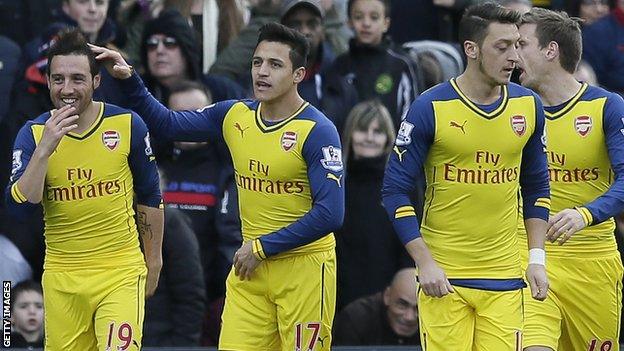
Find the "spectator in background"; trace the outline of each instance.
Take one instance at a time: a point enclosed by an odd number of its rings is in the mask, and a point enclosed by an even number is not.
[[[345,217],[343,225],[336,235],[336,245],[338,265],[337,311],[357,298],[382,290],[389,283],[393,276],[400,268],[409,267],[413,263],[396,235],[381,203],[381,187],[386,163],[393,146],[396,133],[389,112],[378,100],[360,102],[352,110],[347,120],[342,142],[344,153],[344,163],[348,175],[345,180]]]
[[[345,78],[327,73],[335,58],[334,52],[325,39],[323,20],[324,11],[319,0],[285,0],[280,10],[281,23],[302,33],[310,44],[310,53],[308,58],[304,80],[299,84],[298,89],[302,98],[321,110],[337,127],[338,131],[342,134],[342,129],[348,113],[357,102],[357,93],[353,85],[348,83]]]
[[[13,242],[3,235],[0,229],[0,256],[1,260],[0,271],[0,279],[3,281],[9,281],[13,284],[17,284],[19,282],[32,279],[32,270],[29,264],[25,259],[17,246],[15,246]]]
[[[595,71],[593,69],[586,61],[581,61],[577,67],[576,72],[575,70],[574,76],[578,81],[587,83],[594,86],[598,86],[598,83]]]
[[[329,73],[343,77],[354,84],[360,101],[378,98],[388,109],[393,119],[395,130],[404,117],[410,105],[420,90],[420,77],[412,60],[398,48],[395,48],[389,37],[385,36],[390,23],[390,0],[349,0],[348,6],[349,23],[355,33],[355,38],[351,40],[349,51],[336,59]]]
[[[266,23],[279,21],[278,13],[283,0],[250,0],[251,8],[251,16],[249,22],[239,33],[236,39],[230,42],[228,46],[220,52],[215,62],[210,69],[210,73],[219,74],[227,77],[239,83],[246,89],[251,88],[251,77],[249,71],[251,64],[251,58],[257,42],[259,29]]]
[[[15,285],[12,289],[11,312],[11,329],[12,333],[11,338],[11,347],[20,348],[43,348],[43,307],[43,295],[41,285],[31,280],[27,280]]]
[[[624,95],[624,0],[617,0],[615,7],[609,15],[602,18],[590,25],[583,27],[582,38],[583,36],[583,59],[587,61],[595,71],[600,85],[606,89]]]
[[[509,9],[514,10],[522,14],[523,14],[530,11],[532,7],[532,4],[530,0],[498,0],[499,4],[504,7]]]
[[[193,30],[186,19],[178,12],[174,10],[164,10],[157,18],[150,21],[146,24],[141,45],[141,61],[145,69],[143,78],[149,91],[158,99],[163,102],[167,102],[171,86],[183,80],[200,81],[206,85],[210,91],[215,102],[230,99],[241,98],[247,95],[238,84],[227,78],[211,74],[203,75],[200,68],[201,54]]]
[[[356,300],[343,309],[336,317],[334,331],[334,345],[364,346],[371,345],[413,345],[420,346],[417,293],[418,287],[416,280],[416,268],[405,268],[396,273],[390,285],[382,292]]]
[[[113,22],[106,17],[109,6],[109,0],[62,0],[60,14],[57,22],[52,24],[39,36],[25,45],[22,58],[24,75],[16,82],[13,94],[14,100],[11,107],[10,118],[17,128],[21,127],[27,118],[38,115],[53,108],[49,96],[49,92],[46,81],[47,57],[48,49],[58,40],[58,34],[62,29],[78,27],[90,43],[108,47],[115,48],[112,43],[116,36],[116,28]],[[100,87],[94,92],[94,100],[117,104],[122,97],[107,71],[102,71]]]
[[[582,25],[587,26],[592,24],[599,19],[609,14],[609,0],[572,0],[566,2],[565,10],[569,15],[583,19]]]
[[[153,296],[146,301],[143,343],[144,346],[166,347],[199,346],[200,337],[206,302],[205,287],[198,243],[188,218],[179,210],[168,208],[165,211],[165,226],[163,240],[163,265],[158,286]]]

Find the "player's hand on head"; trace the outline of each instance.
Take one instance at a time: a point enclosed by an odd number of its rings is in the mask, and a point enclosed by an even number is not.
[[[253,272],[260,263],[261,261],[253,254],[253,250],[252,241],[245,241],[242,245],[236,252],[234,255],[233,264],[235,271],[235,275],[239,277],[242,280],[251,280],[251,276]]]
[[[133,71],[132,66],[127,63],[123,57],[120,52],[103,47],[89,44],[90,48],[96,55],[96,59],[102,62],[109,73],[112,77],[119,79],[125,79],[131,76]]]
[[[420,287],[427,296],[436,297],[442,297],[454,292],[454,289],[448,280],[444,271],[433,260],[429,263],[419,265],[418,270],[418,278],[420,285]]]
[[[77,122],[79,115],[74,114],[75,108],[70,105],[66,105],[58,109],[50,111],[51,114],[44,126],[42,138],[37,148],[42,151],[45,156],[50,156],[55,150],[63,136],[78,127]]]
[[[548,222],[548,228],[546,236],[546,239],[553,243],[559,239],[559,245],[563,244],[572,237],[572,235],[587,226],[580,212],[575,209],[564,209],[550,218]]]
[[[549,283],[546,272],[545,266],[540,264],[528,264],[526,271],[526,278],[530,288],[532,297],[537,300],[542,301],[546,299],[548,292]]]

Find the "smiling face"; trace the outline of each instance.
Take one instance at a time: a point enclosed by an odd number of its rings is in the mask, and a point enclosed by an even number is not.
[[[410,337],[418,333],[419,327],[419,319],[418,304],[415,279],[412,274],[411,278],[414,282],[409,281],[409,278],[396,281],[384,291],[384,303],[387,307],[387,315],[390,326],[397,335],[405,337]]]
[[[62,8],[63,10],[68,16],[76,21],[81,31],[89,35],[97,35],[105,22],[110,0],[64,0]]]
[[[349,17],[349,23],[354,31],[358,42],[369,45],[378,45],[382,41],[384,33],[388,30],[390,22],[388,15],[386,14],[385,7],[382,1],[376,0],[358,0],[353,3]]]
[[[99,86],[100,80],[100,75],[92,76],[91,73],[88,59],[86,55],[73,55],[57,55],[52,58],[49,68],[48,85],[52,102],[57,109],[67,105],[74,106],[76,114],[80,114],[86,110],[91,104],[94,90]]]
[[[517,52],[516,45],[519,38],[518,28],[515,24],[491,23],[488,27],[488,33],[484,39],[480,47],[477,47],[476,58],[481,74],[494,85],[500,85],[508,83],[514,68],[519,59]]]
[[[378,120],[374,118],[370,123],[367,128],[361,130],[359,129],[354,129],[351,137],[353,154],[355,159],[366,158],[373,158],[382,156],[386,147],[388,140],[388,136],[382,129]]]
[[[265,41],[260,42],[256,48],[252,60],[252,66],[251,70],[253,85],[253,90],[255,98],[261,102],[272,101],[296,90],[297,85],[303,78],[306,70],[302,67],[296,68],[293,72],[292,62],[289,55],[291,49],[289,45],[279,42]]]

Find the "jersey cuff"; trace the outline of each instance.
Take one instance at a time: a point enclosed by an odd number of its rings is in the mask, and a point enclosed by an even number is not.
[[[22,193],[17,186],[17,182],[11,186],[11,195],[14,201],[19,204],[25,203],[27,200],[27,199]]]
[[[416,214],[413,206],[401,206],[396,209],[394,218],[397,219],[410,216],[416,216]]]
[[[266,259],[267,257],[263,249],[260,239],[254,239],[252,242],[252,252],[257,259],[261,260],[261,261]]]
[[[579,207],[575,207],[575,208],[581,215],[584,221],[586,226],[590,226],[593,222],[593,217],[591,213],[587,208],[580,206]]]
[[[547,209],[550,210],[551,202],[550,198],[539,198],[535,201],[534,206],[538,207],[542,207]]]

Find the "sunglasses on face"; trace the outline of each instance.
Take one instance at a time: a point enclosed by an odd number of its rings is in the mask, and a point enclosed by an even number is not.
[[[156,49],[161,42],[164,46],[166,48],[170,49],[174,48],[178,46],[178,43],[176,39],[172,37],[166,37],[161,39],[157,37],[150,37],[146,42],[147,49],[150,50]]]

